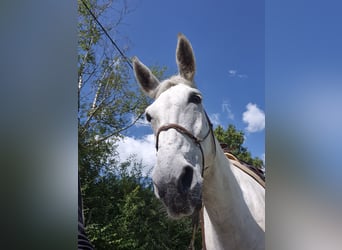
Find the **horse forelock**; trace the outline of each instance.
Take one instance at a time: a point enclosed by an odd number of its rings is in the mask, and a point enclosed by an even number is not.
[[[175,75],[167,79],[162,82],[161,83],[156,91],[155,99],[156,98],[158,98],[162,93],[166,91],[172,87],[177,85],[182,84],[190,86],[194,86],[194,83],[190,81],[179,75]]]

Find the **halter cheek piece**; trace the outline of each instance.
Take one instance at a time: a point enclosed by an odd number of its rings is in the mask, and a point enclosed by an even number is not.
[[[174,129],[180,133],[185,135],[189,137],[199,148],[201,152],[202,158],[202,174],[201,172],[202,177],[203,177],[205,165],[205,159],[203,149],[201,145],[201,141],[202,143],[211,133],[212,135],[214,144],[216,143],[215,142],[213,130],[213,126],[207,114],[208,113],[205,113],[207,121],[209,125],[209,129],[205,136],[201,139],[195,136],[185,128],[177,124],[173,123],[167,124],[160,127],[157,132],[156,137],[156,143],[155,147],[157,152],[159,148],[159,136],[162,131],[166,131],[170,129]]]

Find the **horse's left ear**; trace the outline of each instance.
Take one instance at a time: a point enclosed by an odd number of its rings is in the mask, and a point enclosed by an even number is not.
[[[191,82],[193,82],[194,77],[196,68],[195,63],[195,59],[193,50],[191,44],[187,38],[182,34],[178,34],[178,42],[176,52],[176,59],[180,75]]]

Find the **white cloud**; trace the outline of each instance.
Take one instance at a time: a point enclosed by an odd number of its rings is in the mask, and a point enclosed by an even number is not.
[[[147,175],[152,167],[153,168],[156,163],[156,153],[154,135],[150,134],[142,137],[142,138],[129,137],[125,137],[118,142],[118,146],[117,150],[119,155],[120,162],[124,162],[128,160],[131,156],[135,156],[137,161],[139,162],[141,161],[144,167],[143,171],[143,175]]]
[[[232,111],[231,112],[231,107],[228,101],[223,101],[222,106],[222,112],[227,113],[229,119],[234,120],[234,115]]]
[[[265,115],[264,111],[258,108],[256,104],[248,103],[246,107],[247,109],[248,110],[243,113],[243,122],[247,123],[247,127],[245,129],[249,132],[251,133],[261,131],[265,128]]]
[[[247,78],[249,77],[245,74],[238,74],[237,77],[240,78]]]
[[[210,114],[209,117],[210,120],[213,125],[216,126],[220,125],[220,114],[218,113],[212,113],[214,114]]]
[[[233,77],[244,78],[248,78],[248,75],[242,73],[238,73],[238,71],[234,69],[230,69],[229,71],[228,69],[228,73],[229,77]]]
[[[234,76],[236,75],[237,71],[238,70],[230,69],[232,70],[228,70],[229,76],[233,77]]]

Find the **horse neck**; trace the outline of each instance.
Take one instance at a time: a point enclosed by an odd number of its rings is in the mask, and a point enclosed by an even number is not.
[[[211,249],[210,245],[216,249],[255,249],[252,242],[256,239],[249,239],[251,233],[255,235],[251,237],[259,237],[262,232],[254,220],[244,200],[241,188],[233,172],[231,164],[227,159],[216,139],[216,152],[215,157],[212,162],[208,163],[207,170],[204,175],[203,192],[204,214],[205,236],[207,249]]]
[[[204,173],[203,194],[203,199],[204,205],[209,214],[212,220],[218,220],[222,225],[222,219],[226,219],[231,216],[233,218],[229,218],[229,221],[235,220],[238,218],[233,214],[239,212],[243,202],[243,197],[235,194],[242,193],[231,168],[231,165],[227,159],[219,145],[216,140],[216,151],[215,158],[208,164],[206,172]]]

